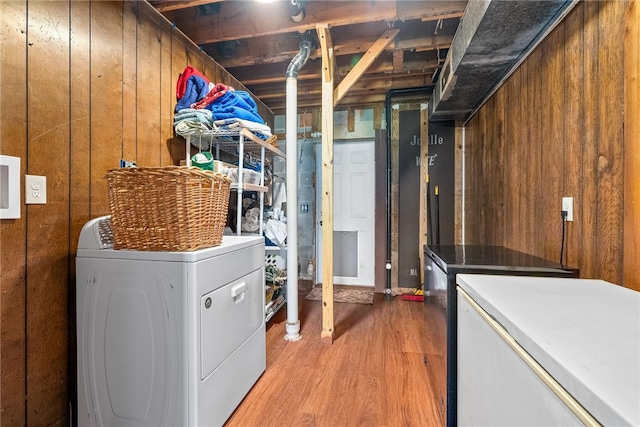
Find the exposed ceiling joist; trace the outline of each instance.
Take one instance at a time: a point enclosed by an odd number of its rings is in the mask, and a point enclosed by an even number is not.
[[[156,1],[152,1],[151,3],[157,10],[161,12],[165,12],[193,7],[220,2],[225,0],[182,0],[178,1],[166,0],[160,0]]]
[[[206,15],[199,14],[196,9],[187,9],[170,12],[170,19],[198,45],[230,40],[235,40],[277,34],[301,32],[315,29],[317,23],[329,23],[332,27],[379,21],[403,21],[433,17],[437,19],[458,15],[464,11],[466,1],[455,2],[437,1],[430,2],[410,0],[406,1],[378,1],[374,2],[356,1],[310,1],[306,8],[306,18],[300,23],[293,22],[289,17],[286,1],[266,4],[246,1],[228,1],[221,4],[220,14]]]
[[[303,3],[306,15],[300,23],[292,22],[288,5],[291,0],[282,0],[269,4],[246,0],[150,0],[170,21],[238,80],[253,94],[273,110],[279,112],[284,111],[285,75],[289,62],[299,52],[300,32],[309,31],[313,37],[320,34],[317,28],[325,28],[326,36],[331,38],[334,87],[336,102],[358,105],[383,102],[387,90],[418,86],[430,86],[438,74],[468,1],[382,0],[311,0]],[[309,59],[298,75],[298,87],[302,108],[321,107],[322,57],[321,41],[317,40],[310,53]],[[380,35],[388,31],[395,31],[395,36],[372,56],[369,49],[379,42]]]

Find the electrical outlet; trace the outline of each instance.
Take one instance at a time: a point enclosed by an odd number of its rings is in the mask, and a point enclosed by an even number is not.
[[[574,216],[573,207],[573,197],[563,197],[562,200],[562,211],[566,211],[567,215],[566,220],[569,221],[573,221],[573,214]]]
[[[25,204],[46,204],[46,176],[25,175]]]

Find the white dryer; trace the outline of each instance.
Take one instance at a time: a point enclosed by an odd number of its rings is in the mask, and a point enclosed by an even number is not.
[[[266,368],[266,345],[264,311],[264,237],[224,236],[221,246],[189,252],[154,252],[112,249],[109,216],[88,221],[81,232],[76,260],[78,425],[84,426],[218,426],[224,423]]]

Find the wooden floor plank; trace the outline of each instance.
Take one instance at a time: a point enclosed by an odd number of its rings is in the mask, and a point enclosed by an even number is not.
[[[403,300],[398,297],[386,302],[383,295],[376,293],[373,305],[336,303],[334,307],[336,323],[335,340],[331,345],[322,344],[319,337],[322,329],[321,302],[300,299],[301,340],[297,342],[284,341],[286,318],[285,309],[274,316],[267,329],[267,369],[226,423],[226,427],[243,426],[337,426],[387,426],[420,425],[437,426],[443,424],[442,414],[432,398],[435,388],[428,378],[428,369],[443,369],[442,352],[427,338],[426,327],[443,328],[443,323],[435,319],[426,326],[423,303]],[[427,352],[431,362],[428,368],[423,361]]]

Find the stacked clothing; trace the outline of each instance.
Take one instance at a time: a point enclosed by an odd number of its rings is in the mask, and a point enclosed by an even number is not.
[[[201,99],[207,96],[210,90],[210,81],[193,67],[188,66],[179,77],[176,88],[176,96],[178,100],[175,110],[177,112],[184,109],[193,108],[192,105]]]
[[[227,130],[231,130],[239,127],[248,129],[261,138],[266,140],[272,136],[271,128],[264,124],[248,120],[241,119],[237,118],[226,118],[228,119],[215,120],[214,124],[218,129]]]
[[[176,88],[176,96],[178,101],[175,109],[176,113],[184,109],[207,110],[212,112],[214,120],[220,120],[234,118],[246,120],[264,125],[264,121],[258,112],[257,105],[248,92],[244,91],[237,91],[232,87],[219,83],[215,84],[211,82],[202,74],[192,66],[188,66],[179,77]]]
[[[174,128],[177,134],[184,136],[196,133],[213,130],[213,117],[211,111],[207,110],[200,110],[189,108],[178,110],[174,117]]]
[[[242,119],[262,124],[266,123],[259,114],[255,102],[251,97],[247,91],[228,91],[223,95],[216,99],[207,107],[212,111],[215,120],[229,119],[232,118]]]

